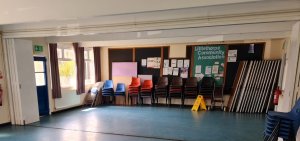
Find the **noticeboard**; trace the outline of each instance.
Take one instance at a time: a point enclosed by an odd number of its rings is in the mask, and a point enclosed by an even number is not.
[[[226,48],[224,45],[208,45],[206,46],[195,46],[194,51],[194,57],[193,72],[193,76],[200,78],[202,78],[205,76],[212,77],[216,80],[216,85],[223,85],[224,81],[225,62]]]

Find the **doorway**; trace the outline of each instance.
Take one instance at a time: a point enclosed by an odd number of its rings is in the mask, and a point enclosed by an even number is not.
[[[46,58],[44,57],[34,57],[34,63],[35,77],[37,92],[38,103],[39,111],[39,115],[42,116],[49,115],[49,105],[48,90],[47,75],[46,62]]]

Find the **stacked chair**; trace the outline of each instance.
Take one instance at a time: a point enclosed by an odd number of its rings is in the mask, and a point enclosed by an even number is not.
[[[185,86],[184,84],[183,100],[183,104],[184,106],[185,99],[196,99],[198,95],[198,81],[196,77],[189,77],[191,78],[187,78],[186,81]]]
[[[103,86],[102,91],[102,97],[113,97],[114,95],[113,81],[111,80],[106,80]],[[102,98],[102,103],[104,99],[105,98]]]
[[[123,96],[124,98],[124,105],[126,105],[126,93],[125,84],[123,83],[118,83],[116,87],[116,90],[114,94],[114,102],[116,102],[116,97],[119,96]]]
[[[169,87],[168,100],[169,98],[169,105],[171,105],[171,99],[174,98],[180,98],[181,100],[181,107],[183,104],[183,85],[182,78],[180,77],[173,77],[172,80],[171,85]]]
[[[132,106],[132,97],[136,97],[137,101],[137,105],[139,102],[139,92],[141,84],[140,79],[141,78],[133,77],[132,78],[131,84],[128,86],[128,100],[129,98]]]
[[[300,124],[300,100],[299,98],[295,105],[291,111],[287,113],[277,112],[270,111],[267,113],[266,120],[264,135],[265,135],[264,140],[267,141],[277,141],[278,137],[280,137],[284,140],[289,141],[295,141],[296,139],[297,132]]]
[[[150,98],[151,98],[151,106],[153,102],[153,84],[152,80],[145,80],[143,83],[141,88],[139,98],[140,96],[141,104],[143,104],[143,98],[147,97]]]
[[[100,97],[101,89],[103,86],[103,82],[98,82],[94,84],[89,90],[85,97],[84,101],[84,105],[90,105],[92,107],[97,106],[99,103],[100,105],[101,99]]]
[[[199,93],[201,96],[202,94],[205,99],[210,99],[211,101],[211,106],[208,108],[213,108],[214,106],[214,98],[215,86],[215,82],[214,78],[210,77],[203,77],[200,82],[199,89],[198,87],[199,91]]]
[[[164,98],[166,99],[166,103],[167,105],[168,91],[168,77],[160,77],[158,80],[157,85],[155,85],[154,96],[154,100],[156,100],[156,105],[158,102],[158,98]]]

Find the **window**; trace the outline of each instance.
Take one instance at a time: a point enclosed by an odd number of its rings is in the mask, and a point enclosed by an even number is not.
[[[46,77],[45,73],[44,62],[42,61],[34,61],[35,77],[36,82],[36,86],[45,86],[46,84]]]
[[[58,46],[57,52],[58,58],[59,72],[61,85],[62,88],[71,87],[75,88],[76,86],[76,68],[75,55],[74,50],[72,44],[68,44],[60,43]]]
[[[95,83],[95,78],[94,63],[94,56],[92,48],[85,48],[84,54],[85,66],[85,83],[87,84],[91,84]]]

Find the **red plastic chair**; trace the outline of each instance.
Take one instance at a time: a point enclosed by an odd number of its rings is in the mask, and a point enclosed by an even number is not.
[[[134,77],[132,77],[132,79],[131,83],[128,87],[128,99],[130,99],[131,103],[132,106],[132,97],[136,97],[138,100],[140,87],[141,85],[140,78]],[[138,101],[137,99],[137,103],[138,105]]]
[[[143,105],[143,98],[146,97],[150,97],[151,99],[151,106],[153,102],[153,84],[152,80],[145,80],[141,88],[140,93],[140,99]]]

